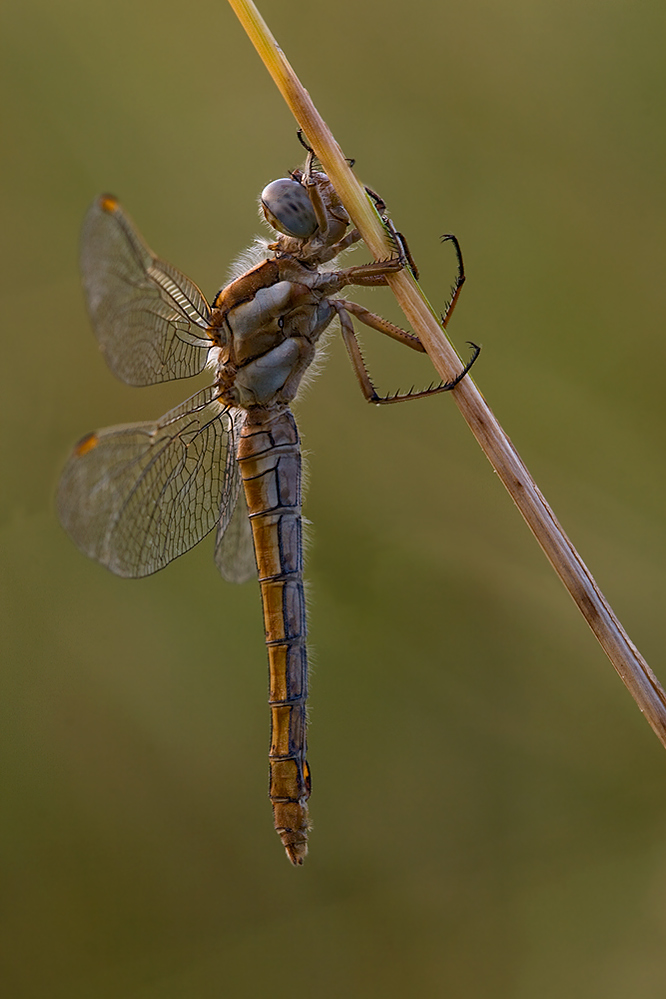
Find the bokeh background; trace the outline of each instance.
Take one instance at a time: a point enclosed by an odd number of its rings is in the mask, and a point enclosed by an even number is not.
[[[296,407],[311,470],[306,512],[313,523],[308,569],[313,660],[310,759],[314,775],[312,851],[303,870],[291,869],[274,834],[266,794],[266,670],[258,587],[229,587],[215,574],[211,538],[160,574],[139,582],[120,581],[78,553],[56,523],[52,499],[58,472],[73,442],[94,427],[158,416],[196,389],[195,383],[139,390],[124,387],[106,370],[86,320],[77,271],[77,231],[90,200],[103,189],[119,195],[152,246],[213,295],[230,262],[260,229],[255,200],[263,185],[301,161],[293,122],[226,4],[169,0],[4,0],[0,34],[3,89],[2,194],[2,642],[1,979],[7,999],[162,999],[304,995],[316,999],[448,995],[470,999],[643,999],[666,994],[666,757],[508,499],[448,396],[382,410],[364,404],[339,341],[332,341],[327,367]],[[475,378],[638,646],[666,680],[665,250],[665,12],[659,0],[551,0],[292,3],[265,0],[263,12],[362,179],[383,194],[410,241],[430,301],[444,307],[455,263],[439,234],[455,231],[463,247],[469,279],[449,331],[462,352],[467,338],[484,344]],[[364,330],[368,356],[383,388],[431,381],[428,363]],[[375,290],[362,300],[400,323],[388,292]]]

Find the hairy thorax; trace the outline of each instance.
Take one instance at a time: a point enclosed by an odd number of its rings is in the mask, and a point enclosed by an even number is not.
[[[242,407],[288,404],[296,395],[303,373],[312,361],[318,338],[331,320],[334,310],[325,299],[326,277],[291,256],[265,260],[221,290],[214,300],[209,334],[219,349],[217,379],[224,403]]]

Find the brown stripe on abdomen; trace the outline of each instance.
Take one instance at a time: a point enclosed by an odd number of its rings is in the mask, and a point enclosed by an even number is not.
[[[270,791],[276,828],[292,863],[301,864],[307,852],[309,772],[306,760],[307,634],[302,572],[301,471],[300,443],[294,417],[288,409],[276,413],[258,409],[249,411],[239,442],[238,456],[253,534],[262,598],[269,666],[269,703],[271,708]]]

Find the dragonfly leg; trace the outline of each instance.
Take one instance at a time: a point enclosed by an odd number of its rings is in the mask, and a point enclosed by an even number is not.
[[[391,234],[401,254],[405,259],[408,266],[415,280],[419,281],[419,270],[415,262],[406,238],[403,233],[397,230],[390,219],[386,218],[385,223]]]
[[[346,300],[334,300],[340,303],[347,312],[353,314],[365,325],[398,341],[419,352],[426,352],[419,338],[414,334],[405,331],[389,321],[354,302]]]
[[[351,302],[340,300],[332,300],[331,304],[336,308],[340,321],[343,340],[363,394],[368,402],[380,405],[389,404],[421,398],[451,390],[466,376],[479,355],[481,347],[469,341],[474,353],[463,369],[454,379],[436,384],[432,384],[426,389],[417,392],[412,389],[408,392],[382,396],[378,394],[373,384],[363,357],[354,328],[350,312],[367,325],[417,350],[425,350],[418,338],[399,329],[380,317]]]
[[[463,260],[460,246],[456,237],[451,234],[446,234],[441,237],[441,242],[452,241],[456,255],[458,268],[456,278],[453,286],[451,290],[451,297],[441,318],[442,326],[446,329],[448,321],[456,305],[463,285],[465,281],[465,276]]]
[[[343,304],[335,299],[332,304],[334,304],[339,318],[343,340],[363,394],[367,402],[379,402],[380,398],[372,382],[360,349],[350,314],[345,307],[348,303]]]
[[[321,241],[325,244],[330,224],[329,214],[323,201],[319,187],[311,175],[313,154],[309,152],[305,172],[302,182],[313,208],[318,226],[318,235]]]
[[[349,285],[369,287],[383,286],[387,284],[386,275],[401,271],[405,265],[405,257],[401,255],[386,260],[373,262],[322,274],[322,284],[326,294],[330,294],[340,290],[344,287]]]
[[[387,215],[387,207],[385,202],[378,193],[366,185],[364,190],[374,203],[375,207],[390,235],[392,240],[404,257],[416,281],[418,281],[419,277],[419,270],[412,256],[407,240],[401,232],[397,231],[393,223]]]

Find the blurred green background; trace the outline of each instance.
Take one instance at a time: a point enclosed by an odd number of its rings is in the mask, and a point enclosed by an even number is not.
[[[263,185],[301,161],[293,122],[226,4],[167,0],[5,0],[1,12],[3,261],[2,464],[2,968],[3,993],[12,999],[168,999],[438,996],[492,999],[662,997],[666,992],[666,821],[664,752],[600,651],[447,396],[383,410],[365,405],[337,339],[325,370],[295,407],[309,459],[311,690],[312,839],[306,867],[292,870],[273,831],[266,789],[268,722],[265,656],[258,586],[229,587],[215,574],[211,538],[162,573],[141,582],[121,581],[81,556],[60,529],[53,511],[54,484],[71,443],[96,426],[156,417],[196,389],[194,383],[134,391],[107,371],[86,320],[77,271],[77,235],[87,205],[100,190],[116,192],[152,246],[214,295],[232,260],[260,229],[255,200]],[[665,9],[657,0],[556,0],[291,3],[265,0],[262,10],[361,178],[385,196],[420,265],[425,293],[442,309],[454,275],[454,255],[437,237],[455,231],[463,246],[469,279],[449,331],[463,353],[468,338],[485,346],[474,376],[639,648],[665,681],[666,450],[665,359]],[[364,330],[368,357],[383,389],[430,381],[428,362]],[[374,291],[362,300],[400,323],[388,291]]]

